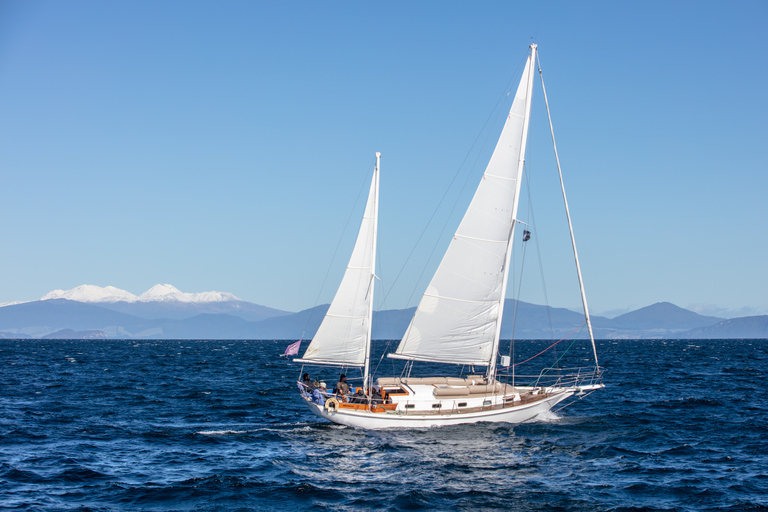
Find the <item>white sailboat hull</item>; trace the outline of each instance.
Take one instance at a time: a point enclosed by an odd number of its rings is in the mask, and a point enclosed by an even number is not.
[[[440,414],[421,414],[417,411],[411,412],[396,411],[388,412],[372,412],[365,410],[348,410],[344,409],[328,410],[323,406],[304,400],[312,412],[321,417],[336,424],[368,429],[405,428],[424,428],[484,422],[501,422],[515,424],[526,422],[545,412],[550,410],[559,403],[571,397],[578,392],[590,390],[591,386],[576,388],[563,388],[536,402],[514,406],[476,411],[439,413]]]

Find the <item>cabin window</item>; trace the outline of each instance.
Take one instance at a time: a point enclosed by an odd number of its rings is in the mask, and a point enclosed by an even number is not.
[[[467,403],[465,402],[460,402],[462,403],[458,403],[458,407],[466,407],[467,405]]]
[[[442,404],[440,403],[434,403],[436,404],[432,404],[432,408],[441,408]]]
[[[413,409],[415,406],[415,404],[406,404],[405,407],[407,409]]]
[[[490,400],[484,400],[483,405],[484,406],[488,406],[492,404],[492,401]]]

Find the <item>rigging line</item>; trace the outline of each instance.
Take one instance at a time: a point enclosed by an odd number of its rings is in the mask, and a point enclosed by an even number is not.
[[[376,262],[380,272],[377,275],[374,268],[374,279],[377,276],[383,276],[384,274],[380,246],[377,242],[376,249]],[[386,311],[387,306],[386,297],[379,293],[378,298],[379,308],[377,312]],[[390,336],[392,333],[392,328],[390,316],[388,314],[385,320],[381,322],[381,315],[378,315],[379,319],[377,323],[384,323],[386,326],[387,332]],[[380,284],[379,288],[381,288]]]
[[[542,373],[542,375],[544,374],[548,371],[554,368],[559,362],[567,353],[573,345],[577,340],[578,339],[574,339],[573,341],[563,353],[551,366]],[[583,328],[583,324],[582,327],[579,332],[580,335]]]
[[[531,228],[534,233],[538,233],[535,218],[533,203],[533,198],[531,193],[532,169],[532,150],[533,144],[531,140],[534,136],[535,131],[531,128],[529,131],[529,145],[527,166],[524,169],[528,203],[527,206]],[[534,240],[539,267],[539,271],[546,309],[548,323],[551,339],[555,339],[550,307],[544,273],[541,250],[538,236],[534,236]],[[529,123],[533,124],[535,120],[531,119]]]
[[[594,335],[587,302],[575,240],[564,184],[554,133],[553,125],[547,98],[546,89],[544,85],[540,61],[538,59],[538,70],[542,86],[542,90],[549,122],[550,130],[561,187],[566,215],[572,244],[573,252],[580,289],[585,318],[592,346],[596,366],[599,366]]]
[[[375,164],[375,156],[371,164],[370,164],[354,204],[345,223],[344,227],[339,238],[325,276],[315,301],[314,305],[303,330],[306,331],[315,313],[315,309],[317,306],[330,274],[337,254],[349,224],[360,200],[362,193],[365,189],[365,185],[368,180],[368,174],[372,173],[371,169]]]
[[[546,308],[546,312],[551,339],[555,338],[551,314],[551,311],[546,284],[541,250],[539,242],[539,237],[534,235],[538,232],[535,219],[535,215],[532,203],[532,199],[529,182],[530,178],[529,177],[526,181],[528,193],[528,197],[530,221],[531,228],[534,233],[533,237],[536,248],[540,278],[542,286],[542,291]],[[527,172],[525,176],[529,176]]]
[[[513,309],[513,321],[511,337],[510,354],[511,358],[515,340],[515,331],[517,324],[517,315],[519,307],[523,277],[523,273],[525,261],[525,256],[527,252],[527,244],[521,243],[521,256],[520,278],[517,284],[517,290],[514,297],[515,301]],[[523,167],[523,177],[525,181],[528,192],[528,212],[530,218],[530,178],[528,169],[531,164],[532,144],[528,144],[527,149],[528,157],[525,159]],[[529,142],[533,131],[531,127],[533,120],[529,117],[529,130],[528,134]],[[512,271],[513,281],[513,291],[515,288],[515,273]],[[514,265],[510,270],[514,270]],[[513,251],[513,257],[516,255]]]
[[[545,376],[547,375],[549,371],[556,367],[553,365],[548,368],[542,370],[540,374],[534,382],[529,385],[534,386],[538,386],[539,381]],[[555,364],[567,353],[578,340],[574,339],[567,349],[563,352],[563,356],[555,362]]]
[[[528,155],[523,166],[523,175],[528,195],[528,201],[527,208],[530,219],[534,219],[532,211],[532,204],[530,188],[531,176],[530,168],[532,165],[532,146],[531,139],[533,135],[533,130],[532,128],[533,120],[531,115],[529,118],[529,124],[527,152]],[[522,255],[521,259],[520,278],[517,284],[517,291],[515,295],[515,305],[513,311],[513,322],[511,344],[510,351],[514,345],[514,336],[522,286],[524,265],[527,252],[527,244],[523,243],[521,247],[521,251]],[[531,226],[536,233],[535,223],[532,223]],[[535,236],[537,245],[538,251],[538,238]],[[513,286],[515,283],[513,272]],[[554,339],[554,335],[551,337]]]
[[[556,413],[573,404],[577,402],[573,400],[572,400],[567,403],[561,407],[551,412]],[[586,393],[578,397],[579,400],[582,400],[587,397],[593,393],[598,390],[593,390],[588,393]]]
[[[527,252],[527,245],[522,243],[521,252],[522,254],[521,259],[520,276],[517,285],[518,286],[515,298],[515,303],[513,311],[513,320],[512,341],[514,344],[514,332],[516,325],[517,314],[519,310],[519,298],[521,294],[521,290],[523,279],[523,273],[525,262],[525,256]]]
[[[516,321],[519,308],[525,261],[525,257],[527,253],[527,244],[523,243],[521,246],[521,262],[519,282],[517,282],[517,291],[515,295],[515,300],[513,312],[513,321],[511,342],[510,351],[513,351],[515,337],[514,336],[517,323]],[[528,195],[528,204],[527,206],[529,218],[533,219],[530,186],[531,177],[529,168],[532,166],[532,148],[533,144],[529,143],[527,149],[528,156],[523,166],[523,175]],[[533,120],[529,117],[529,129],[528,134],[529,142],[532,136],[532,128]],[[535,230],[535,224],[531,224],[531,227]],[[514,273],[513,274],[513,285],[515,284]],[[535,242],[538,242],[537,236]]]
[[[377,374],[378,370],[388,351],[392,340],[388,340],[386,345],[373,372],[371,374],[371,378],[373,378],[373,376]]]
[[[572,335],[578,331],[582,329],[586,322],[584,322],[578,327],[565,337],[557,341],[539,353],[529,358],[524,361],[514,364],[513,366],[517,366],[523,364],[532,360],[546,352],[553,347],[559,343],[567,339]]]
[[[568,352],[578,340],[576,337],[572,342],[563,352],[563,353],[550,367],[543,370],[536,381],[536,385],[539,380],[547,374],[550,370],[554,369],[559,362]],[[576,336],[580,335],[583,330],[584,324],[582,324],[579,330],[579,334]]]

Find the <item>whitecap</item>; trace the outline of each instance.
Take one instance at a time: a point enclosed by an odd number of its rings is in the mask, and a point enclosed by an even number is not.
[[[246,431],[225,430],[221,430],[219,431],[202,431],[196,432],[196,434],[203,435],[222,435],[239,434],[243,434],[248,432]]]

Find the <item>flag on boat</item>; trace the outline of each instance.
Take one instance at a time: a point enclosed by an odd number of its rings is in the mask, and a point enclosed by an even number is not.
[[[289,356],[296,355],[298,354],[302,339],[300,339],[300,340],[292,344],[287,347],[284,353],[285,356]]]

